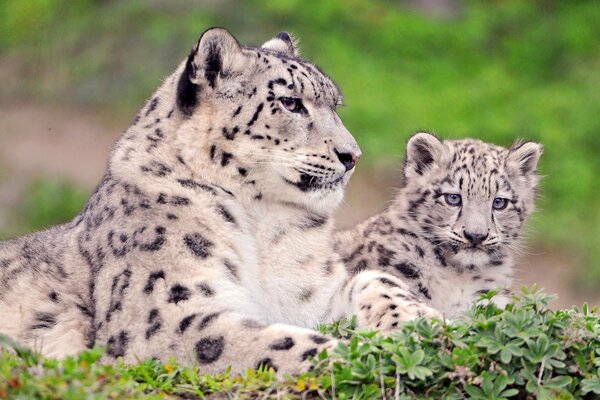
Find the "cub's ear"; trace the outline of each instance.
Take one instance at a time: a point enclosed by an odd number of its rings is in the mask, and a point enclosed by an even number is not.
[[[505,163],[506,167],[509,173],[514,176],[527,176],[536,173],[539,159],[543,151],[543,148],[541,144],[533,142],[525,142],[517,141],[510,147]]]
[[[243,71],[246,65],[244,55],[238,42],[227,30],[220,28],[212,28],[204,32],[186,60],[185,67],[178,84],[178,103],[180,108],[186,115],[190,115],[197,104],[199,92],[203,88],[216,88],[220,81]]]
[[[299,56],[300,54],[297,44],[297,40],[291,36],[288,32],[280,32],[273,38],[262,45],[261,48],[268,49],[283,53],[292,56]]]
[[[443,166],[445,158],[445,149],[443,143],[438,138],[431,134],[422,132],[414,135],[410,138],[407,144],[404,168],[404,174],[406,178],[423,175],[435,166]]]

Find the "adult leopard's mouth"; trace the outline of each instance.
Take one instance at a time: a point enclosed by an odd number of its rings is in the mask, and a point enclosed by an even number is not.
[[[331,181],[323,181],[323,179],[316,176],[304,173],[301,173],[298,181],[293,181],[286,178],[283,178],[284,181],[289,184],[296,187],[300,190],[304,192],[321,190],[326,189],[331,189],[343,183],[345,174]]]

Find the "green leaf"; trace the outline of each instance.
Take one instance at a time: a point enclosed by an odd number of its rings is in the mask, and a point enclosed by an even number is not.
[[[599,372],[599,376],[597,376],[590,378],[583,379],[581,382],[581,390],[583,394],[585,394],[592,393],[600,395],[600,371],[597,372]]]
[[[507,364],[509,364],[512,358],[512,353],[508,347],[504,347],[506,348],[502,349],[500,356],[502,363]]]

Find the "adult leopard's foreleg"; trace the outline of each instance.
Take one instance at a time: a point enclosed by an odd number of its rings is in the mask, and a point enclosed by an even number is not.
[[[324,349],[332,350],[337,344],[336,340],[321,335],[316,331],[283,324],[266,325],[233,312],[204,312],[185,313],[180,310],[170,310],[169,314],[161,315],[158,309],[151,309],[145,319],[146,327],[141,335],[131,337],[133,330],[120,329],[107,339],[107,357],[112,360],[122,356],[128,363],[152,357],[165,361],[171,356],[175,356],[178,361],[188,365],[198,365],[202,374],[223,372],[230,366],[233,373],[239,373],[248,368],[257,368],[262,365],[273,368],[281,375],[305,372],[311,368],[311,359]]]

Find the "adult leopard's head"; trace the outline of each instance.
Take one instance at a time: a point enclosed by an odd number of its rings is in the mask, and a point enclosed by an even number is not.
[[[517,245],[523,224],[534,208],[534,203],[539,177],[536,171],[538,161],[542,151],[542,146],[532,142],[517,142],[509,149],[475,140],[440,140],[431,134],[419,133],[408,140],[404,170],[406,194],[408,193],[408,215],[420,232],[442,250],[439,255],[453,264],[463,266],[501,265],[506,256],[511,255]]]
[[[205,160],[207,156],[213,165],[228,174],[236,174],[242,184],[255,187],[257,199],[292,204],[320,212],[330,211],[341,202],[344,188],[361,153],[357,144],[336,113],[336,108],[341,105],[342,98],[334,83],[313,65],[300,57],[294,40],[289,34],[282,32],[259,48],[240,46],[234,37],[224,29],[214,28],[204,33],[182,67],[177,89],[177,105],[185,119],[180,129],[182,153],[190,166],[206,165]]]

